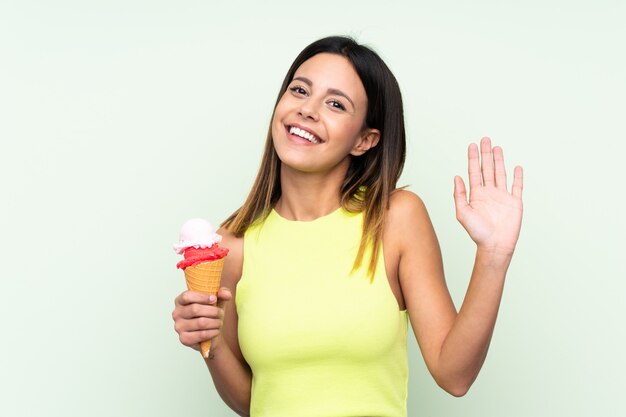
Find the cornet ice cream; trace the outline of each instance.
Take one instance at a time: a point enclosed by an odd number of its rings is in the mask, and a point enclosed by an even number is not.
[[[177,268],[184,270],[187,286],[189,290],[216,295],[219,288],[223,266],[224,258],[228,253],[228,248],[219,247],[222,237],[214,231],[211,225],[205,219],[192,219],[183,224],[180,233],[179,243],[174,244],[174,249],[177,254],[183,254],[184,259],[177,263]],[[210,340],[201,343],[201,349],[203,357],[208,358],[211,343]]]

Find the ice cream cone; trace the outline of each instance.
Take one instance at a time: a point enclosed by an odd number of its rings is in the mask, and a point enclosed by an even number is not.
[[[184,269],[185,277],[188,289],[192,291],[196,291],[216,295],[219,288],[222,272],[224,262],[224,258],[223,258],[212,261],[203,262],[194,266],[190,266]],[[211,343],[210,339],[201,343],[201,353],[204,358],[208,358]]]

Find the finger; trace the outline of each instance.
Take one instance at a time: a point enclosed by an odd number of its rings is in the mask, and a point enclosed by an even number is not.
[[[480,161],[479,157],[478,148],[476,144],[473,143],[469,145],[468,152],[468,170],[470,191],[475,188],[480,188],[482,185],[482,178],[480,170]]]
[[[175,304],[183,306],[197,303],[202,304],[210,304],[215,302],[216,300],[215,296],[212,296],[206,293],[199,292],[195,291],[185,291],[178,296],[175,300]]]
[[[191,320],[186,320],[176,324],[175,328],[177,332],[191,332],[207,330],[212,330],[221,328],[222,324],[222,318],[214,318],[214,319],[203,317]]]
[[[516,197],[521,198],[522,197],[523,185],[523,168],[520,166],[516,166],[514,169],[514,177],[512,187],[512,195]]]
[[[467,195],[465,186],[464,182],[460,176],[455,176],[454,181],[454,196],[457,218],[458,218],[461,211],[469,205],[467,199]]]
[[[183,333],[201,330],[206,330],[213,327],[214,323],[209,323],[208,320],[218,320],[216,319],[211,319],[204,318],[200,319],[182,320],[177,320],[174,325],[175,330],[179,335]]]
[[[178,312],[178,317],[188,320],[202,317],[211,318],[217,318],[221,317],[223,310],[217,306],[200,304],[193,304],[180,308]]]
[[[217,306],[221,309],[223,314],[224,314],[227,307],[227,306],[232,298],[232,295],[229,289],[225,287],[223,287],[218,290],[218,299]]]
[[[494,176],[493,157],[490,137],[483,137],[480,142],[481,154],[481,160],[483,183],[486,186],[493,186],[495,182]]]
[[[220,300],[226,301],[230,301],[231,298],[233,298],[233,294],[231,293],[229,288],[223,287],[221,287],[217,292],[217,298]]]
[[[219,333],[219,329],[214,329],[212,330],[203,330],[191,332],[184,332],[179,335],[179,339],[182,344],[193,348],[200,351],[199,343],[215,338]]]
[[[503,151],[501,147],[498,146],[493,148],[493,156],[495,172],[495,184],[497,188],[505,190],[507,189],[507,179],[505,167],[504,162]]]

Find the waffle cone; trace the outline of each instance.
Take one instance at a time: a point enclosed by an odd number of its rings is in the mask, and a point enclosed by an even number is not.
[[[187,287],[190,290],[216,295],[219,288],[222,272],[224,262],[224,258],[213,261],[204,262],[197,265],[188,267],[184,270]],[[212,341],[208,340],[201,343],[201,352],[204,358],[208,358],[208,355]]]

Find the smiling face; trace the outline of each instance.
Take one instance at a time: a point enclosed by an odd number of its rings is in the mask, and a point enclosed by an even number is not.
[[[375,129],[365,128],[365,119],[367,111],[367,96],[361,80],[351,64],[345,57],[336,54],[320,53],[305,61],[297,70],[287,89],[276,106],[272,123],[272,135],[275,149],[284,167],[288,167],[303,172],[317,172],[324,173],[334,170],[347,170],[351,155],[360,155],[377,144],[380,133]]]

